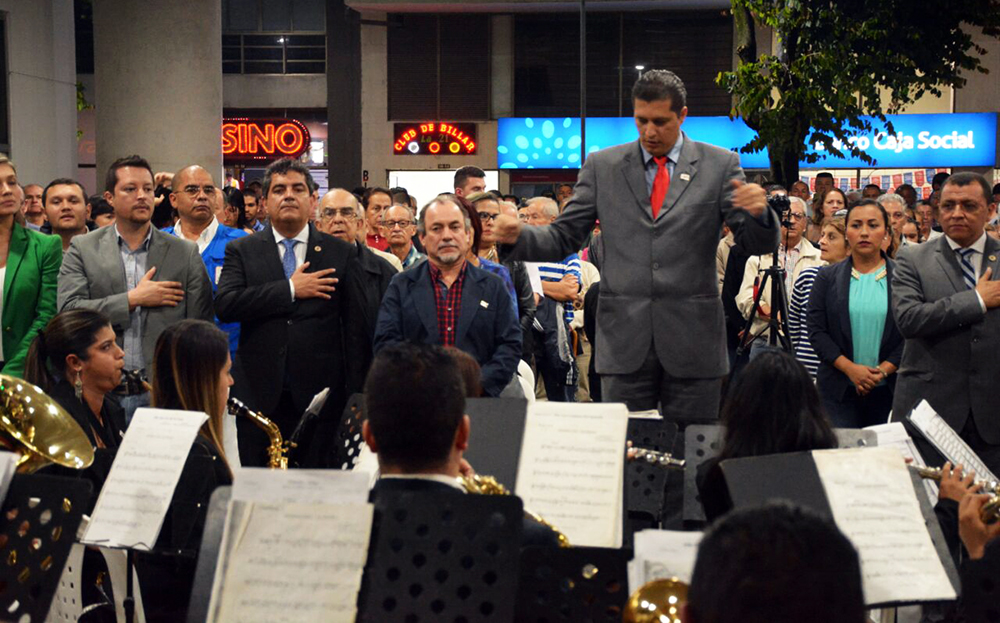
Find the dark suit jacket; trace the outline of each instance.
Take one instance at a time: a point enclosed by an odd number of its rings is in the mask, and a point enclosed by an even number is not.
[[[943,236],[927,243],[902,247],[896,259],[896,269],[893,279],[892,307],[901,333],[906,338],[893,404],[894,419],[903,418],[924,398],[955,431],[961,432],[970,414],[980,435],[989,444],[1000,444],[1000,393],[996,389],[1000,369],[1000,308],[991,309],[984,313],[975,292],[965,286],[956,255]],[[992,267],[992,280],[1000,280],[1000,243],[987,235],[980,275]]]
[[[3,288],[2,333],[3,355],[0,359],[4,364],[0,370],[4,374],[21,378],[24,373],[24,361],[30,344],[34,337],[56,313],[58,275],[62,261],[61,239],[57,236],[48,236],[26,229],[15,222],[11,235],[4,279],[0,284]]]
[[[841,401],[846,393],[855,390],[849,378],[832,365],[841,354],[854,361],[852,332],[849,311],[849,295],[853,263],[849,259],[819,269],[810,294],[806,319],[810,341],[821,362],[817,375],[817,384],[821,393],[828,398]],[[896,325],[892,310],[892,280],[896,265],[892,260],[886,260],[888,307],[879,350],[879,361],[888,361],[899,367],[903,349],[903,339]],[[887,380],[890,390],[895,388],[896,374],[889,376]]]
[[[461,300],[461,310],[455,342],[456,347],[471,355],[481,365],[481,379],[483,390],[487,395],[495,397],[509,384],[516,370],[521,351],[521,329],[514,311],[512,299],[502,280],[497,276],[471,265],[467,265]],[[440,344],[433,287],[429,271],[429,262],[422,263],[394,276],[384,298],[379,313],[374,345],[376,354],[385,345],[407,341],[434,344]]]
[[[376,502],[378,497],[388,495],[398,495],[403,493],[424,492],[440,493],[445,492],[453,492],[457,495],[464,495],[459,490],[442,483],[421,479],[390,478],[378,480],[372,489],[370,495],[371,502]],[[537,546],[546,547],[559,547],[558,537],[552,529],[539,523],[526,514],[523,519],[523,526],[521,547]]]
[[[370,366],[373,356],[372,347],[380,305],[392,279],[399,271],[387,261],[373,253],[368,246],[357,242],[359,262],[364,274],[360,282],[362,300],[358,307],[361,314],[360,323],[363,328],[365,338],[362,342],[362,359],[349,372],[360,374],[360,378],[352,379],[351,386],[363,387],[364,374]]]
[[[333,267],[339,281],[329,300],[317,298],[292,300],[289,281],[285,278],[277,245],[270,225],[255,234],[229,242],[226,247],[224,267],[218,285],[215,308],[221,322],[241,322],[240,340],[232,372],[234,380],[233,393],[253,409],[268,414],[276,409],[283,389],[290,390],[296,411],[302,414],[316,393],[328,386],[331,392],[326,404],[331,413],[341,413],[346,396],[361,389],[347,386],[363,375],[346,371],[358,361],[358,353],[363,336],[356,281],[362,272],[355,246],[318,231],[310,224],[305,261],[310,263],[309,272]]]

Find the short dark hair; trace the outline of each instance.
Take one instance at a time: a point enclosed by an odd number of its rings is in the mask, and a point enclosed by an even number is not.
[[[816,179],[825,178],[833,179],[833,177],[832,173],[828,172],[821,172],[816,175]]]
[[[91,207],[91,211],[90,218],[93,220],[102,215],[107,214],[113,214],[114,212],[110,204],[100,195],[94,195],[87,200]]]
[[[982,189],[984,198],[987,205],[992,203],[992,193],[988,182],[984,176],[978,173],[968,171],[951,174],[942,185],[942,189],[947,185],[952,185],[962,187],[972,184],[979,184]]]
[[[521,199],[517,195],[511,194],[506,194],[501,197],[505,201],[513,203],[516,206],[520,204]]]
[[[469,165],[468,166],[464,166],[457,170],[454,176],[454,183],[453,188],[459,188],[464,187],[469,177],[483,179],[485,178],[485,173],[481,168]]]
[[[258,202],[260,201],[260,196],[256,189],[251,188],[248,186],[242,190],[243,198],[252,197]]]
[[[438,467],[447,461],[455,435],[464,415],[466,390],[458,363],[444,348],[434,345],[406,342],[386,346],[375,355],[365,383],[365,413],[371,432],[378,444],[378,454],[382,462],[412,472]]]
[[[146,169],[150,174],[151,180],[154,176],[153,171],[147,160],[138,155],[131,155],[116,159],[109,167],[106,175],[105,186],[106,191],[113,194],[118,180],[117,171],[122,168],[129,167]]]
[[[878,184],[870,183],[866,185],[865,185],[863,189],[864,190],[866,190],[870,188],[874,188],[880,192],[881,194],[881,188]]]
[[[44,189],[42,195],[42,203],[44,207],[47,200],[47,195],[50,189],[58,185],[76,185],[80,190],[81,195],[85,204],[87,200],[86,190],[79,181],[69,178],[58,178],[51,181]]]
[[[286,175],[290,172],[296,172],[301,174],[305,179],[309,192],[312,193],[316,191],[317,187],[309,169],[298,160],[290,158],[282,158],[271,163],[265,170],[262,187],[262,196],[267,197],[269,193],[272,177],[274,174]]]
[[[366,190],[363,195],[362,202],[363,207],[367,209],[371,197],[375,194],[385,194],[392,202],[392,193],[388,189],[381,187],[373,187]]]
[[[808,621],[816,623],[861,623],[865,620],[861,570],[859,556],[849,540],[831,521],[810,510],[784,503],[770,503],[764,506],[733,511],[717,522],[707,531],[699,546],[688,595],[688,610],[696,623],[763,623],[767,621]]]
[[[670,71],[653,69],[642,73],[633,86],[631,95],[633,104],[637,100],[651,102],[669,100],[671,104],[671,110],[678,115],[686,105],[686,89],[682,80],[674,73]]]
[[[894,192],[899,195],[901,189],[906,189],[916,193],[916,189],[910,184],[903,183],[896,187]]]
[[[992,190],[993,194],[1000,194],[1000,183],[998,183],[993,186]]]
[[[945,180],[949,177],[950,174],[946,172],[937,172],[933,177],[931,183],[932,187],[936,185],[940,186],[944,184]]]

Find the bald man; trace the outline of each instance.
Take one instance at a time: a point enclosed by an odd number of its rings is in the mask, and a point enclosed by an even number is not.
[[[221,224],[215,216],[217,205],[216,195],[221,192],[215,185],[211,173],[197,165],[192,165],[178,171],[173,177],[170,198],[171,204],[176,208],[179,217],[175,226],[166,228],[164,231],[195,243],[206,267],[212,285],[213,297],[216,291],[224,260],[225,248],[228,242],[247,235],[244,231]],[[234,358],[239,338],[239,322],[222,323],[216,318],[215,323],[229,335],[230,353]]]

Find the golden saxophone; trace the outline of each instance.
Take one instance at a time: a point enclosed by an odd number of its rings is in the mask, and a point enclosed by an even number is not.
[[[981,512],[981,516],[984,523],[990,524],[1000,521],[1000,483],[992,481],[977,481],[974,482],[974,490],[978,491],[982,491],[991,495],[991,499],[984,505]],[[924,479],[928,479],[940,482],[942,478],[942,469],[938,468],[920,467],[911,465],[911,469],[913,469]]]
[[[510,495],[509,491],[493,477],[475,474],[471,476],[462,476],[459,480],[468,493],[490,495]],[[560,531],[554,526],[539,515],[525,508],[524,513],[539,523],[549,528],[557,535],[560,547],[566,548],[571,547],[570,543],[565,534]]]
[[[235,397],[229,397],[227,404],[229,415],[248,418],[268,435],[270,442],[268,449],[268,467],[272,469],[280,469],[284,470],[288,468],[288,460],[287,453],[291,447],[296,447],[293,443],[284,441],[278,425],[260,413],[251,410]]]

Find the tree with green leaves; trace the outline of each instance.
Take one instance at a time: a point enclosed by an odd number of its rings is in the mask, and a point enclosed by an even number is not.
[[[870,116],[879,120],[890,134],[894,131],[884,115],[896,113],[925,94],[941,95],[943,86],[962,87],[967,72],[987,72],[980,58],[987,51],[973,41],[972,31],[980,30],[989,37],[1000,37],[1000,0],[732,0],[739,61],[736,71],[720,73],[716,82],[734,96],[733,116],[742,117],[758,136],[740,150],[745,154],[768,148],[771,172],[775,181],[787,185],[798,179],[799,161],[815,162],[819,155],[806,152],[810,145],[821,144],[826,151],[840,157],[846,152],[872,165],[876,160],[848,141],[855,131],[872,132],[874,124],[861,117]],[[777,36],[777,53],[757,55],[755,26],[768,26]]]

